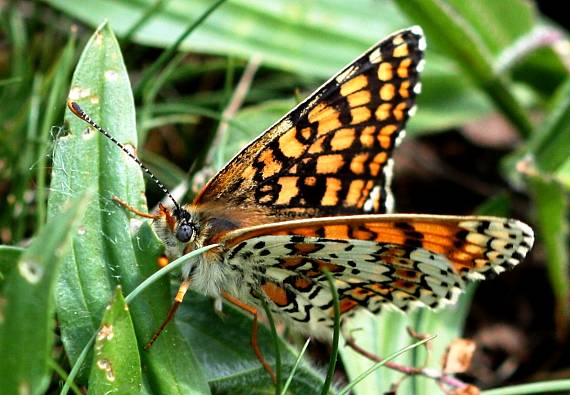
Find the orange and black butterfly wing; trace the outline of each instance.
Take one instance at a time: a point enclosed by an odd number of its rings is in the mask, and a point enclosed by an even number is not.
[[[238,272],[246,269],[252,271],[245,279],[251,289],[266,296],[276,310],[303,330],[319,334],[319,323],[332,324],[332,297],[323,272],[328,269],[334,277],[340,300],[341,313],[348,313],[359,306],[376,313],[384,306],[392,306],[405,311],[415,304],[434,307],[453,302],[467,281],[491,277],[517,265],[532,247],[534,236],[531,228],[517,220],[493,217],[463,217],[461,216],[403,215],[364,215],[296,220],[235,230],[225,235],[222,241],[225,252],[225,261]]]
[[[414,107],[416,94],[419,90],[419,72],[423,64],[424,39],[420,28],[416,27],[393,34],[369,50],[340,72],[243,150],[209,182],[195,201],[196,204],[214,201],[230,202],[238,207],[265,207],[267,215],[301,217],[384,212],[390,211],[392,204],[390,189],[392,151],[404,134],[404,126]]]

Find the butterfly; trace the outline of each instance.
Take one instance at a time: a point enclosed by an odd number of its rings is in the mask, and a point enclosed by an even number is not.
[[[342,321],[359,309],[377,313],[387,306],[405,311],[416,304],[433,308],[453,302],[469,280],[489,278],[517,265],[533,246],[533,230],[516,219],[479,216],[449,216],[410,214],[392,214],[394,201],[390,188],[393,164],[392,153],[404,136],[406,122],[415,111],[415,99],[421,87],[419,79],[424,63],[425,37],[418,26],[389,35],[339,72],[242,150],[204,186],[192,203],[181,206],[155,178],[174,203],[172,208],[161,206],[157,214],[136,213],[154,219],[153,227],[166,246],[166,255],[172,259],[209,244],[220,244],[186,265],[182,271],[182,283],[169,317],[173,315],[188,287],[214,298],[220,307],[222,298],[252,313],[257,326],[257,313],[265,300],[275,315],[295,330],[323,339],[330,337],[334,314],[332,293],[325,276],[325,270],[332,274],[338,294]],[[71,111],[122,146],[88,117],[76,102],[68,101]],[[122,149],[148,171],[133,154]],[[256,349],[259,359],[268,367]],[[167,321],[151,341],[155,340]]]

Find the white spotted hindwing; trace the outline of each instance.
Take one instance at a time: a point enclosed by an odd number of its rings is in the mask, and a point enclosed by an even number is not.
[[[244,149],[208,183],[194,202],[198,205],[204,202],[228,202],[238,207],[263,207],[270,216],[305,217],[390,212],[392,207],[390,184],[393,150],[404,134],[405,123],[415,107],[415,97],[420,88],[419,76],[423,63],[424,38],[419,26],[393,34],[374,46],[336,75]]]
[[[328,270],[334,276],[340,299],[341,314],[347,313],[360,306],[376,314],[384,306],[392,306],[404,311],[417,304],[434,308],[447,303],[453,303],[467,280],[481,279],[493,276],[518,264],[532,247],[534,236],[530,227],[516,220],[492,217],[464,217],[421,215],[362,215],[356,216],[307,219],[257,226],[229,232],[223,239],[225,262],[238,273],[243,292],[249,292],[250,302],[260,304],[254,300],[264,294],[274,310],[301,330],[320,336],[321,328],[332,325],[333,310],[332,299],[323,271]]]

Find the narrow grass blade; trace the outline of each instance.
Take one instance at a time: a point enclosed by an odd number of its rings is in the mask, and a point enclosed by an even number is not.
[[[4,393],[11,394],[25,393],[40,394],[46,390],[49,382],[49,366],[54,338],[54,287],[63,255],[69,246],[68,240],[75,231],[82,218],[92,194],[88,194],[77,197],[67,204],[58,217],[51,220],[22,254],[17,264],[9,274],[0,296],[2,308],[0,319],[0,355],[6,356],[0,359],[0,387]]]
[[[566,393],[570,390],[570,380],[566,379],[567,380],[556,380],[517,385],[494,389],[481,392],[481,395],[514,395],[537,394],[553,393],[557,392]]]
[[[375,364],[367,370],[360,375],[354,379],[344,388],[337,394],[340,395],[348,394],[354,387],[356,385],[370,375],[376,370],[383,366],[388,362],[396,358],[402,354],[407,352],[429,341],[433,340],[437,336],[432,336],[422,340],[408,346],[390,355],[383,360]]]
[[[179,36],[173,44],[169,46],[149,68],[144,71],[139,82],[134,91],[137,97],[141,95],[151,78],[153,78],[164,65],[175,56],[176,52],[179,50],[181,45],[191,33],[203,23],[209,15],[213,13],[217,8],[223,4],[226,0],[218,0],[207,8],[198,19],[189,25],[185,31],[181,34]]]
[[[76,36],[72,30],[69,40],[55,66],[53,80],[49,87],[49,92],[40,128],[39,142],[38,146],[39,160],[38,158],[36,181],[37,181],[36,196],[37,207],[36,228],[41,229],[46,221],[47,213],[47,203],[46,199],[47,193],[46,183],[48,167],[48,158],[47,154],[50,150],[51,142],[49,142],[51,126],[55,123],[57,114],[61,112],[64,108],[66,90],[69,85],[69,81],[76,52]]]
[[[538,129],[529,144],[529,151],[533,156],[535,162],[539,170],[546,173],[554,173],[558,170],[569,160],[570,152],[570,77],[560,88],[554,97],[551,104],[552,110],[544,122],[543,127]],[[567,189],[570,189],[570,185],[566,185]]]
[[[302,359],[310,342],[311,338],[308,338],[305,343],[301,350],[285,383],[280,393],[280,395],[286,395],[289,387],[293,378]]]
[[[264,311],[268,320],[269,325],[274,346],[275,366],[275,394],[277,395],[281,392],[282,384],[282,365],[279,339],[276,328],[272,313],[266,301],[263,299],[263,305]]]
[[[504,75],[495,75],[494,60],[492,54],[465,17],[447,0],[395,0],[402,11],[408,15],[413,22],[421,25],[426,31],[428,40],[432,40],[460,65],[464,71],[489,97],[502,112],[516,127],[521,136],[528,137],[532,131],[532,125],[525,110],[514,96]]]

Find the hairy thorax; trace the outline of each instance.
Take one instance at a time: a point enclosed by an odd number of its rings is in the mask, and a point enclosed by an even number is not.
[[[198,206],[191,204],[187,205],[183,208],[191,215],[191,222],[195,225],[196,235],[189,243],[182,243],[176,237],[176,223],[169,222],[166,217],[158,218],[153,224],[153,228],[165,246],[165,253],[169,260],[174,260],[181,256],[204,246],[220,243],[220,247],[210,250],[205,253],[194,258],[184,265],[182,271],[182,278],[185,279],[191,276],[192,282],[191,288],[205,295],[219,299],[222,292],[226,291],[233,295],[241,295],[242,291],[239,285],[239,277],[236,277],[235,272],[224,260],[224,237],[227,233],[240,228],[272,222],[272,218],[264,210],[225,206],[220,204],[205,203]]]

